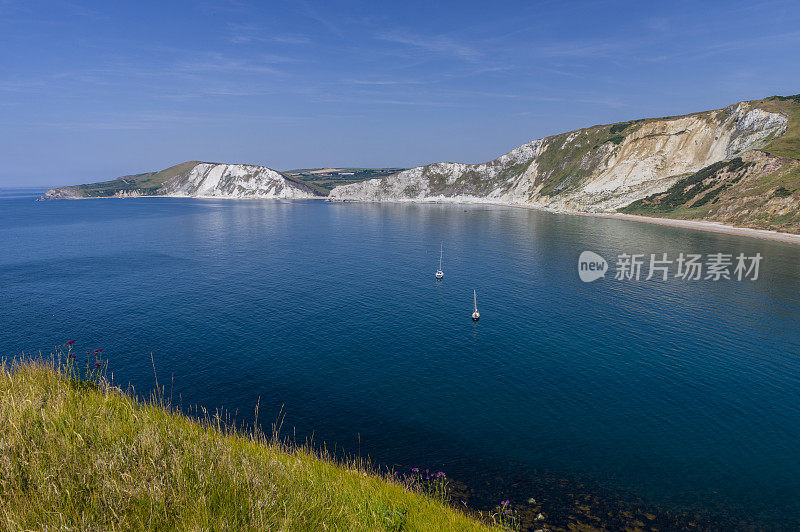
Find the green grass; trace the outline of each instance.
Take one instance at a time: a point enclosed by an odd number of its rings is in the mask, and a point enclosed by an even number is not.
[[[7,530],[352,530],[490,530],[481,522],[374,472],[362,461],[335,462],[310,448],[288,445],[254,430],[234,429],[217,415],[197,420],[168,409],[154,394],[148,402],[135,401],[131,396],[101,381],[99,385],[71,381],[52,364],[41,361],[4,361],[0,369],[0,529]]]
[[[175,165],[161,171],[124,176],[108,181],[89,184],[82,184],[74,187],[85,197],[109,197],[120,191],[128,192],[136,190],[145,195],[155,195],[160,187],[168,180],[175,176],[190,170],[200,162],[198,161],[190,161]]]
[[[609,133],[613,135],[617,133],[622,132],[630,126],[638,123],[643,122],[647,119],[637,119],[639,120],[634,120],[626,122],[613,124],[609,129]]]
[[[789,118],[789,122],[786,133],[777,138],[772,140],[763,150],[773,154],[800,159],[800,95],[794,95],[792,96],[775,96],[759,101],[757,106],[769,112],[780,112]]]
[[[567,191],[577,189],[583,181],[591,172],[586,169],[597,165],[602,157],[594,151],[607,140],[607,126],[594,126],[576,133],[580,136],[571,142],[566,141],[574,132],[561,134],[550,138],[542,152],[537,159],[541,175],[544,176],[540,193],[544,196],[552,196]],[[582,162],[586,156],[592,160],[583,167]]]

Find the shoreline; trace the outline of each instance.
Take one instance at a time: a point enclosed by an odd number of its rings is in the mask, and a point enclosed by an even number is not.
[[[331,203],[412,204],[473,205],[487,205],[530,209],[557,214],[561,214],[624,220],[642,223],[647,223],[703,231],[775,241],[789,244],[800,245],[800,234],[789,233],[771,230],[734,226],[712,221],[679,219],[609,212],[594,212],[559,210],[531,204],[480,201],[477,197],[473,201],[411,200],[377,201],[364,200],[332,199],[326,196],[317,196],[305,198],[273,198],[214,196],[142,195],[143,196],[54,198],[44,200],[63,199],[69,200],[78,199],[118,199],[165,198],[219,200],[324,200]]]
[[[800,234],[788,233],[770,230],[733,226],[714,221],[665,218],[619,213],[583,213],[577,212],[573,214],[646,223],[711,232],[741,236],[781,242],[791,244],[800,245]]]
[[[253,201],[292,200],[327,200],[326,196],[316,196],[300,198],[272,197],[244,197],[222,196],[196,196],[174,195],[142,195],[140,196],[99,196],[67,197],[36,199],[33,201],[40,201],[44,202],[48,201],[69,200],[67,201],[76,200],[111,199],[125,200],[134,199],[161,198],[178,199],[220,200],[242,200]]]
[[[613,212],[597,212],[562,210],[554,209],[530,204],[481,201],[448,201],[434,200],[424,201],[402,200],[388,201],[348,200],[328,199],[332,203],[362,203],[425,204],[460,205],[487,205],[522,208],[557,214],[615,219],[669,226],[674,227],[741,236],[781,242],[800,246],[800,234],[782,232],[778,231],[735,226],[712,221],[653,217]]]

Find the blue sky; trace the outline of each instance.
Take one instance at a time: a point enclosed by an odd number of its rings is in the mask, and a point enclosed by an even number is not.
[[[187,160],[256,163],[279,169],[325,166],[411,166],[442,160],[477,162],[489,160],[531,139],[595,124],[719,108],[740,100],[800,92],[800,10],[796,0],[701,2],[464,2],[360,2],[263,2],[239,0],[117,2],[0,0],[0,186],[52,185],[85,182],[162,168]]]

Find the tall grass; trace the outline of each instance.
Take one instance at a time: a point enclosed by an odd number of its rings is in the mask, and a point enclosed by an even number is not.
[[[148,401],[137,400],[130,394],[108,384],[95,362],[87,363],[85,375],[75,375],[76,362],[68,372],[55,356],[52,360],[4,360],[0,365],[0,530],[58,529],[74,530],[487,530],[488,526],[441,502],[414,490],[412,486],[392,475],[379,475],[362,459],[335,461],[325,452],[280,441],[276,434],[267,435],[254,428],[232,427],[223,417],[206,413],[198,419],[179,413],[166,405],[162,394],[153,394]]]

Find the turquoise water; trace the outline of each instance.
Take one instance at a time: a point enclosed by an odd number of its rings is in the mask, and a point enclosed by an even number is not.
[[[299,440],[307,437],[399,467],[435,467],[473,487],[476,501],[537,497],[545,478],[568,479],[672,510],[705,512],[789,527],[800,518],[800,246],[626,221],[563,215],[492,206],[332,204],[321,201],[226,201],[158,198],[33,202],[35,191],[0,191],[0,344],[5,355],[40,351],[71,338],[82,348],[103,347],[116,381],[147,392],[153,385],[152,352],[158,376],[176,402],[224,408],[249,421],[260,397],[261,418],[268,427],[282,407]],[[591,249],[613,263],[619,253],[760,253],[764,256],[758,281],[614,280],[611,276],[587,285],[577,278],[577,256]],[[444,247],[444,281],[434,280],[441,242]],[[482,316],[478,325],[470,320],[474,288]]]

